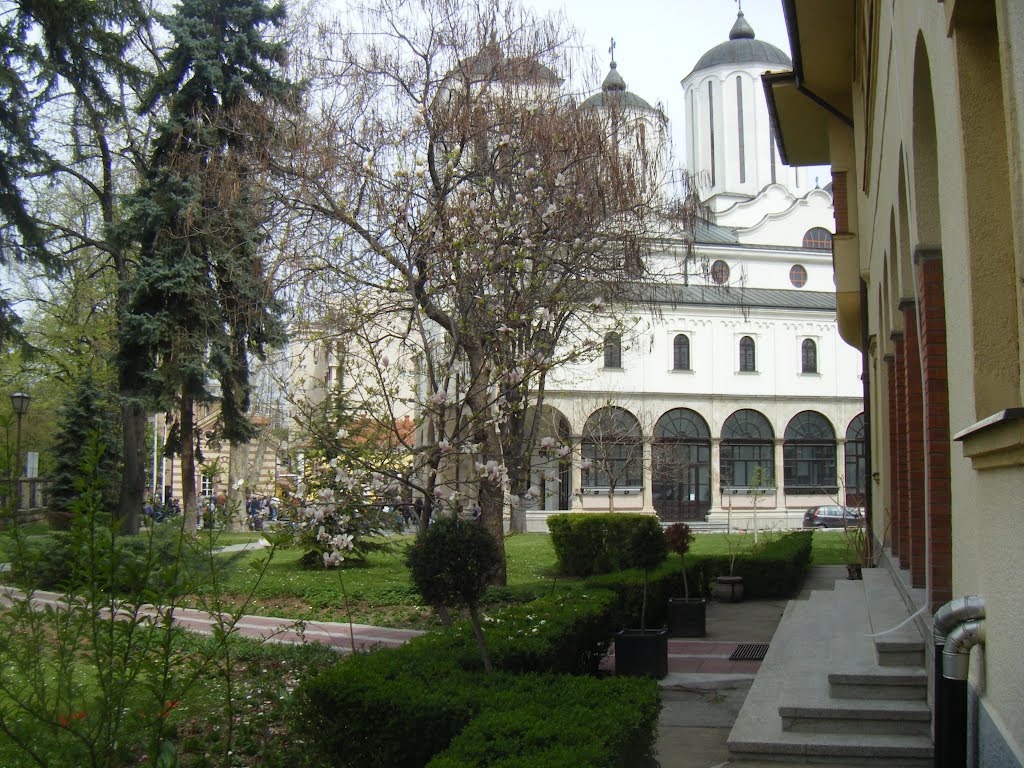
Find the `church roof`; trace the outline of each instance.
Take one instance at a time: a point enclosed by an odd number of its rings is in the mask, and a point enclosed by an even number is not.
[[[836,308],[836,294],[832,292],[819,292],[790,289],[749,288],[738,286],[664,284],[653,286],[637,286],[644,295],[643,299],[661,304],[676,306],[687,305],[732,307],[740,309],[781,309],[834,312]]]
[[[729,34],[730,39],[710,49],[698,61],[691,73],[724,65],[763,65],[767,68],[792,68],[792,63],[788,55],[772,44],[756,39],[754,30],[746,20],[741,10]]]
[[[626,89],[626,83],[617,69],[617,64],[613,59],[610,64],[610,70],[603,82],[601,92],[593,95],[583,102],[582,108],[611,107],[624,107],[652,111],[656,111],[647,101]]]
[[[720,226],[702,219],[698,219],[693,230],[694,242],[701,244],[739,244],[739,240],[737,235],[735,229]]]

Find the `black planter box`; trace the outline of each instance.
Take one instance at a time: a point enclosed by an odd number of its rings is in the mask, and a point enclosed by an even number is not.
[[[701,598],[670,598],[668,602],[667,620],[669,637],[704,637],[706,633],[706,601]]]
[[[615,674],[626,676],[644,676],[660,679],[667,675],[667,652],[668,628],[646,630],[634,629],[625,629],[617,632],[614,639],[615,655]]]

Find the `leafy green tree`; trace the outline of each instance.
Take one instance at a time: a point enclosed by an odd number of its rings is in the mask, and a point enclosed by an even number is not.
[[[30,190],[30,178],[48,171],[52,156],[38,127],[45,108],[59,91],[73,91],[105,110],[114,103],[107,90],[107,76],[112,72],[125,72],[130,68],[125,53],[142,12],[142,4],[136,0],[114,0],[62,2],[55,0],[31,0],[0,3],[0,48],[5,52],[0,61],[0,265],[6,266],[14,262],[38,263],[51,273],[59,267],[61,261],[49,246],[50,231],[40,214],[38,201]],[[20,321],[7,297],[0,293],[0,339],[24,340],[19,331]]]
[[[122,340],[123,380],[134,382],[139,395],[148,395],[178,411],[186,522],[196,521],[194,407],[197,402],[220,401],[221,438],[245,442],[254,432],[246,417],[250,398],[249,355],[265,358],[266,350],[283,344],[282,306],[275,296],[261,253],[268,209],[262,174],[278,134],[273,111],[296,104],[297,89],[279,73],[287,55],[286,43],[270,39],[269,30],[284,23],[285,6],[256,0],[184,0],[171,15],[157,16],[174,39],[163,59],[165,67],[142,98],[144,111],[166,110],[153,142],[146,176],[133,198],[130,230],[139,247],[139,262]]]

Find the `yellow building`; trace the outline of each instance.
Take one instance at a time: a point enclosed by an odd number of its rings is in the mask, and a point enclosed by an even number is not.
[[[870,509],[874,532],[886,545],[884,557],[909,603],[923,607],[929,645],[945,640],[946,674],[932,673],[929,688],[938,765],[964,764],[960,754],[941,754],[945,732],[960,726],[941,721],[943,677],[966,677],[966,765],[1019,767],[1024,761],[1024,582],[1016,568],[1024,565],[1024,384],[1022,377],[1024,252],[1024,4],[1016,0],[783,0],[793,55],[793,69],[763,76],[783,160],[794,165],[832,164],[836,225],[833,246],[841,334],[864,352],[872,474]],[[939,640],[933,639],[931,614],[938,612]]]

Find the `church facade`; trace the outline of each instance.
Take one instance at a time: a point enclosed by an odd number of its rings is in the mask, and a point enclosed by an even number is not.
[[[527,513],[528,530],[546,530],[545,515],[558,510],[630,510],[655,512],[665,521],[718,521],[739,529],[800,527],[805,509],[820,504],[862,505],[866,478],[861,355],[838,334],[831,251],[833,212],[831,185],[802,168],[787,167],[780,158],[759,77],[766,71],[790,66],[786,53],[758,39],[741,12],[726,41],[705,53],[682,82],[688,171],[703,179],[704,198],[714,217],[692,232],[697,258],[683,269],[687,243],[669,236],[657,241],[650,256],[652,270],[674,277],[648,302],[619,314],[628,319],[606,333],[603,356],[552,372],[545,393],[546,422],[552,435],[572,436],[574,460],[556,473],[539,457],[534,486],[542,491]],[[642,98],[628,92],[614,61],[602,93],[589,102],[599,107],[618,88],[629,107],[654,111]]]

